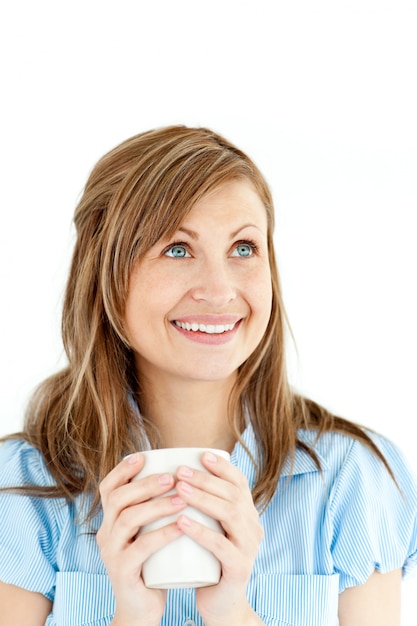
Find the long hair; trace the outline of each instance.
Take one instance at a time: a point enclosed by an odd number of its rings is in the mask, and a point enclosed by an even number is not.
[[[148,440],[153,448],[158,446],[158,433],[145,416],[139,416],[134,399],[140,404],[140,382],[137,378],[133,353],[124,329],[124,313],[130,273],[136,261],[160,239],[175,232],[195,203],[211,191],[230,181],[242,179],[251,181],[264,205],[268,222],[268,247],[272,281],[273,301],[269,325],[258,347],[240,368],[230,397],[228,418],[239,441],[248,415],[251,421],[258,445],[257,477],[253,492],[254,502],[261,507],[265,507],[273,496],[284,461],[302,446],[318,464],[316,454],[297,439],[299,428],[314,428],[321,434],[326,431],[337,431],[358,438],[385,462],[383,457],[361,427],[333,416],[323,408],[293,392],[288,383],[285,362],[286,319],[273,245],[274,213],[271,193],[262,174],[248,156],[222,137],[208,129],[173,126],[136,135],[109,152],[93,168],[74,216],[77,237],[63,305],[62,336],[69,365],[39,385],[28,407],[23,432],[10,437],[25,439],[40,450],[56,483],[56,488],[43,489],[29,488],[33,494],[72,497],[81,494],[92,494],[91,514],[99,503],[98,484],[125,454],[145,448]]]

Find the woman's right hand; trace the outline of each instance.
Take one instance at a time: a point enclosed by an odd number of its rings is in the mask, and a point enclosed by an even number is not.
[[[100,485],[100,491],[104,516],[102,524],[97,534],[97,542],[111,582],[116,601],[116,610],[113,624],[123,626],[159,626],[166,603],[166,590],[148,589],[144,584],[141,574],[143,563],[150,555],[182,535],[182,531],[173,523],[151,532],[138,536],[139,529],[150,522],[183,510],[187,505],[176,495],[155,498],[166,493],[175,486],[174,476],[167,474],[155,475],[129,482],[144,466],[144,458],[139,452],[126,458],[113,469],[104,479]]]

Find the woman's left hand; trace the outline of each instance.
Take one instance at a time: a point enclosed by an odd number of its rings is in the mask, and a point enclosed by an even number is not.
[[[183,532],[215,555],[220,562],[222,571],[220,582],[216,586],[197,588],[196,593],[197,606],[206,626],[219,626],[234,624],[262,624],[247,602],[246,589],[263,535],[263,531],[245,476],[228,461],[211,453],[203,453],[201,462],[210,473],[179,467],[177,473],[177,492],[185,502],[218,521],[224,530],[225,536],[183,516],[176,522]]]

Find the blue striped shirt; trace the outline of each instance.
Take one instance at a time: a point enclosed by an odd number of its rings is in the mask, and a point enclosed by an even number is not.
[[[261,516],[264,535],[247,590],[248,601],[267,626],[337,626],[338,594],[346,588],[364,583],[376,568],[383,573],[402,567],[405,577],[417,568],[417,482],[400,451],[389,440],[372,435],[394,472],[401,489],[400,493],[381,462],[360,443],[345,435],[324,434],[314,446],[324,472],[319,472],[313,460],[302,450],[298,450],[290,479],[291,463],[286,463],[273,500]],[[106,626],[112,621],[115,599],[93,535],[76,522],[82,507],[80,496],[71,504],[62,499],[40,499],[0,493],[0,580],[43,594],[53,602],[52,612],[46,622],[46,626]],[[11,440],[0,447],[0,486],[29,483],[51,485],[53,481],[39,452],[25,442]],[[194,589],[169,590],[162,626],[204,626],[196,608]],[[230,459],[246,476],[250,486],[254,484],[255,472],[249,457],[241,445],[237,443]],[[250,426],[244,431],[244,441],[256,457],[254,434]],[[310,445],[314,443],[315,432],[300,431],[300,439]],[[100,513],[93,522],[93,531],[101,525]]]

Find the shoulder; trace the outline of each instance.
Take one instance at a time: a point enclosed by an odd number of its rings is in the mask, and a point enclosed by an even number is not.
[[[325,505],[324,522],[320,529],[327,528],[328,534],[327,540],[332,558],[334,571],[339,574],[339,590],[363,584],[375,570],[385,573],[400,569],[406,577],[417,571],[417,481],[415,473],[400,448],[388,438],[369,431],[365,431],[384,458],[392,472],[392,476],[378,455],[363,442],[351,436],[337,433],[325,433],[317,439],[317,432],[301,431],[298,438],[316,453],[322,467],[319,480],[325,487]]]
[[[326,486],[328,510],[332,518],[335,530],[347,525],[350,519],[353,528],[368,525],[373,531],[378,525],[394,527],[404,536],[404,540],[413,536],[413,546],[417,539],[417,476],[400,448],[388,438],[369,431],[365,431],[383,457],[390,470],[372,449],[364,443],[350,436],[336,433],[326,433],[317,439],[317,435],[311,432],[303,432],[299,438],[314,450],[322,466],[321,480]]]
[[[52,486],[54,482],[43,457],[40,451],[32,445],[23,440],[8,440],[0,445],[0,488],[9,487],[16,487],[28,485],[42,486]]]
[[[371,478],[381,478],[385,476],[393,482],[384,464],[374,451],[363,442],[351,436],[333,432],[325,433],[318,437],[316,431],[300,430],[299,439],[316,453],[326,473],[328,473],[331,480],[335,481],[343,476],[355,478],[362,474],[366,474]],[[408,461],[400,448],[391,440],[381,435],[365,429],[365,434],[369,437],[375,446],[383,456],[400,486],[408,489],[416,486],[417,482],[415,474]]]
[[[15,491],[5,491],[1,489],[34,486],[44,487],[54,485],[40,451],[24,441],[18,440],[8,440],[0,446],[0,514],[2,522],[0,526],[0,547],[1,551],[0,568],[0,581],[31,591],[41,593],[51,600],[54,592],[56,565],[56,550],[60,533],[58,520],[62,513],[57,499],[32,497]]]
[[[316,443],[327,462],[331,476],[329,487],[329,511],[332,529],[332,553],[335,565],[341,577],[341,588],[363,584],[374,570],[385,573],[401,568],[405,576],[415,572],[417,565],[417,480],[414,472],[400,448],[386,437],[367,431],[367,433],[386,461],[392,473],[394,480],[379,457],[365,444],[351,437],[337,434],[325,436]],[[354,545],[358,550],[351,550]]]

